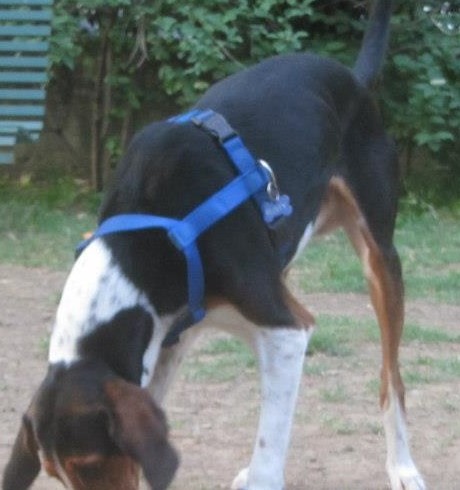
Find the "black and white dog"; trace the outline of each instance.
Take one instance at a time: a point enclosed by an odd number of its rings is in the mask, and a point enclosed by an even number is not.
[[[387,468],[393,490],[421,490],[426,487],[410,455],[405,423],[404,390],[398,367],[398,350],[403,324],[403,288],[399,258],[393,244],[398,192],[398,164],[394,147],[384,130],[370,91],[379,73],[386,48],[391,12],[391,0],[377,0],[355,67],[350,70],[333,61],[309,54],[275,56],[217,83],[197,102],[195,109],[216,111],[240,136],[250,154],[269,163],[280,190],[289,196],[293,211],[271,227],[266,224],[254,199],[249,199],[197,237],[205,284],[204,301],[207,312],[205,319],[180,334],[178,342],[165,348],[163,342],[188,306],[187,260],[161,228],[111,234],[93,239],[78,257],[67,281],[57,313],[49,354],[49,371],[27,411],[3,479],[3,490],[24,490],[30,486],[42,466],[71,489],[136,490],[141,467],[152,490],[167,489],[177,467],[178,457],[168,441],[167,426],[160,405],[184,353],[203,326],[210,325],[230,331],[249,342],[260,364],[262,401],[259,425],[251,461],[234,479],[233,490],[281,490],[284,486],[284,467],[304,357],[315,324],[312,315],[292,297],[284,281],[287,269],[311,237],[342,225],[361,259],[381,331],[382,345],[381,403],[387,446]],[[192,122],[165,121],[149,125],[136,135],[119,167],[117,177],[102,206],[101,221],[122,214],[154,215],[180,220],[235,178],[235,170],[218,140]]]

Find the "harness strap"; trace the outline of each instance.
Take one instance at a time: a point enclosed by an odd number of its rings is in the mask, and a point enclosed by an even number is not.
[[[211,111],[193,111],[168,121],[183,124],[197,117],[203,126],[211,115],[214,122],[215,133],[241,174],[199,205],[181,220],[160,216],[141,214],[122,214],[113,216],[102,222],[91,238],[78,245],[77,252],[81,252],[93,240],[113,233],[133,232],[151,229],[164,229],[175,247],[183,253],[186,261],[187,269],[188,310],[172,327],[163,342],[163,347],[175,344],[184,330],[203,319],[205,312],[203,304],[205,287],[202,263],[197,244],[197,240],[201,234],[253,196],[266,194],[267,186],[273,182],[273,175],[270,168],[258,163],[247,150],[242,141],[228,124],[223,117]],[[281,205],[281,212],[277,216],[287,215],[288,207]],[[289,215],[292,210],[289,203]]]
[[[169,123],[184,124],[190,122],[209,133],[212,137],[216,138],[221,146],[225,151],[230,160],[240,174],[244,174],[256,165],[262,165],[265,169],[269,178],[266,189],[260,191],[253,194],[252,197],[257,205],[266,224],[270,228],[275,228],[279,219],[288,216],[292,213],[292,207],[288,195],[281,195],[273,172],[268,163],[262,160],[257,161],[251,154],[238,134],[221,114],[209,109],[203,111],[196,109],[187,113],[167,119]]]
[[[141,231],[151,229],[164,229],[175,246],[183,253],[186,260],[187,269],[188,311],[174,325],[163,342],[163,346],[170,346],[177,342],[181,333],[187,328],[203,319],[206,313],[203,306],[204,290],[204,276],[201,258],[197,245],[197,239],[201,234],[244,202],[254,193],[266,186],[267,182],[267,176],[261,167],[255,167],[243,175],[236,178],[219,191],[210,197],[181,220],[152,215],[138,214],[123,214],[113,216],[102,222],[91,238],[81,243],[77,248],[77,252],[82,251],[89,243],[97,238],[116,233]]]
[[[175,219],[159,216],[143,214],[122,214],[113,216],[102,222],[92,236],[77,246],[77,253],[81,252],[95,239],[108,235],[118,233],[142,231],[156,229],[164,229],[169,236],[174,236],[173,244],[183,252],[186,261],[187,267],[188,301],[189,306],[188,310],[176,323],[164,341],[164,346],[171,345],[177,342],[181,332],[187,328],[203,319],[205,315],[205,311],[202,305],[202,301],[204,294],[204,277],[201,258],[195,241],[181,240],[181,235],[186,239],[188,235],[184,231],[186,227],[191,230],[187,224]]]

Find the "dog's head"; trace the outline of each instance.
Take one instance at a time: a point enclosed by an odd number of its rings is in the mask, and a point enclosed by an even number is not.
[[[178,457],[167,439],[167,426],[164,414],[154,403],[146,391],[115,376],[101,363],[94,361],[84,361],[69,367],[62,365],[51,366],[47,375],[25,415],[13,449],[12,455],[4,473],[3,490],[25,490],[29,487],[43,466],[47,473],[59,479],[69,488],[76,490],[136,490],[139,483],[139,467],[153,490],[159,490],[167,488],[178,466]]]

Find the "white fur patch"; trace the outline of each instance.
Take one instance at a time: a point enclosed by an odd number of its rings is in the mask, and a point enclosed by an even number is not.
[[[411,456],[409,446],[404,414],[397,395],[391,386],[388,392],[388,405],[385,409],[383,419],[387,445],[387,461],[386,465],[391,484],[392,490],[425,490],[425,484],[414,463]]]
[[[121,310],[138,306],[142,307],[151,314],[158,321],[153,308],[144,293],[135,287],[133,283],[129,281],[113,258],[110,250],[102,240],[94,240],[82,253],[75,263],[65,285],[57,312],[56,319],[51,338],[49,353],[49,363],[55,363],[60,362],[71,363],[78,360],[77,348],[79,339],[93,331],[99,324],[108,322]]]
[[[254,334],[254,349],[258,358],[261,377],[261,409],[256,442],[247,475],[248,488],[256,490],[278,490],[284,487],[284,466],[290,439],[290,435],[306,351],[312,330],[282,328],[259,328]]]
[[[256,440],[250,464],[237,475],[231,486],[232,490],[280,490],[283,486],[285,463],[294,413],[306,350],[313,329],[301,329],[289,327],[277,327],[266,328],[255,326],[242,317],[233,307],[223,306],[209,312],[202,326],[216,326],[240,337],[252,347],[258,359],[261,378],[261,410]]]
[[[144,353],[143,360],[143,373],[141,379],[141,387],[146,388],[151,382],[160,354],[163,341],[172,324],[178,315],[169,315],[160,318],[153,309],[152,314],[154,321],[154,331],[149,343]]]
[[[306,227],[302,236],[298,244],[297,249],[292,259],[291,260],[289,265],[293,263],[301,254],[313,236],[314,234],[315,228],[313,222],[310,222]]]

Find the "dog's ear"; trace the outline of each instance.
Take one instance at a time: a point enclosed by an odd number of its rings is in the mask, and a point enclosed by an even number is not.
[[[4,471],[2,486],[2,490],[24,490],[28,489],[38,474],[41,466],[38,454],[38,447],[34,436],[31,422],[27,415],[24,414],[21,427],[15,441],[10,459]]]
[[[110,431],[113,439],[123,452],[133,458],[142,468],[146,478],[153,490],[162,490],[167,488],[173,478],[179,462],[177,454],[173,447],[167,442],[168,430],[165,416],[161,409],[156,406],[147,391],[117,378],[117,380],[106,382],[105,391],[108,401],[111,424]]]

